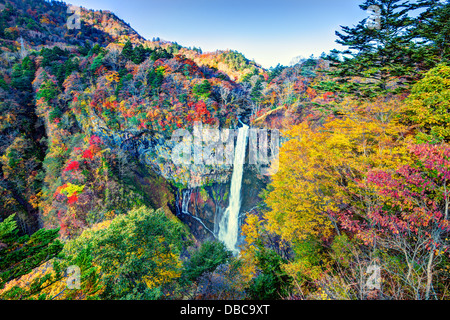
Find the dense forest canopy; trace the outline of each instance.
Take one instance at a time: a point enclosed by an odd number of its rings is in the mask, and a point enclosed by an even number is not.
[[[321,299],[448,299],[450,282],[449,232],[450,176],[450,1],[425,0],[361,0],[360,9],[377,15],[336,31],[337,43],[346,49],[299,61],[293,65],[266,69],[233,49],[208,52],[155,38],[146,40],[112,12],[80,9],[80,28],[68,28],[68,5],[58,1],[30,0],[0,0],[0,299],[199,299]],[[216,128],[222,130],[212,149],[215,156],[225,133],[247,126],[266,135],[258,141],[259,146],[276,140],[267,130],[281,131],[279,158],[271,163],[273,175],[264,175],[260,166],[243,166],[238,255],[217,239],[217,217],[225,213],[231,197],[233,168],[208,165],[176,166],[171,159],[175,132],[192,133],[197,122],[213,136]]]

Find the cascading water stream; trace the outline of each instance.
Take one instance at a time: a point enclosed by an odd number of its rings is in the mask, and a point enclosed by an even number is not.
[[[191,196],[192,190],[188,189],[189,190],[183,190],[182,196],[182,200],[181,213],[185,214],[189,214],[189,209],[188,211],[189,205],[189,204]]]
[[[230,190],[229,199],[229,205],[224,214],[220,222],[219,229],[219,240],[223,241],[227,248],[236,255],[239,251],[236,245],[238,239],[239,229],[239,216],[241,204],[241,189],[244,163],[246,154],[247,139],[249,127],[246,124],[238,130],[238,135],[236,145],[233,166],[233,170]]]

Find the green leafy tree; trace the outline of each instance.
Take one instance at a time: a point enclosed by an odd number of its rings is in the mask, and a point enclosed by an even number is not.
[[[95,57],[95,58],[92,63],[90,67],[90,70],[94,72],[103,64],[104,55],[102,53]]]
[[[430,50],[436,57],[437,62],[444,61],[448,62],[450,58],[450,2],[448,1],[443,2],[432,0],[424,0],[420,2],[419,6],[427,9],[421,13],[416,20],[416,26],[415,33],[419,38],[423,38],[421,43],[424,45],[424,50]]]
[[[56,257],[40,267],[30,272],[26,277],[31,279],[24,285],[20,281],[14,285],[1,292],[0,298],[10,300],[56,300],[98,300],[103,289],[100,279],[99,267],[92,263],[91,247],[86,247],[77,252],[73,255],[68,256],[60,252]],[[78,267],[80,272],[79,275],[79,286],[69,287],[68,284],[73,280],[68,278],[74,274],[69,274],[70,267]]]
[[[20,64],[16,64],[13,68],[11,84],[14,88],[25,91],[32,91],[32,87],[31,84],[34,78],[35,68],[33,61],[27,56],[22,61]]]
[[[271,300],[278,299],[288,296],[291,286],[291,278],[282,269],[283,259],[274,251],[261,246],[260,250],[256,251],[257,266],[261,271],[257,277],[253,278],[247,290],[249,297],[256,300]]]
[[[341,32],[335,31],[338,38],[337,43],[347,48],[343,51],[333,50],[328,57],[335,69],[330,74],[337,78],[337,86],[334,91],[342,91],[364,96],[374,96],[391,91],[398,91],[418,79],[421,70],[426,67],[431,57],[415,43],[417,35],[413,32],[415,20],[409,16],[413,10],[417,8],[417,3],[401,0],[365,0],[360,8],[368,12],[368,17],[359,22],[355,27],[343,26]],[[376,17],[369,16],[372,11]],[[356,76],[359,80],[355,81]]]
[[[232,255],[230,251],[227,250],[225,246],[222,242],[210,241],[205,241],[198,250],[194,252],[188,261],[185,265],[185,270],[184,274],[187,280],[192,281],[197,279],[206,272],[212,272],[218,266],[227,262]]]
[[[414,126],[418,129],[416,137],[419,143],[427,142],[436,143],[443,141],[450,142],[450,115],[449,111],[450,105],[450,67],[445,65],[441,65],[427,72],[423,79],[416,83],[413,87],[410,95],[407,99],[402,109],[401,121]]]
[[[140,45],[135,48],[132,53],[132,57],[131,59],[135,64],[139,64],[141,63],[147,58],[148,52],[143,46],[141,43]]]
[[[122,51],[122,54],[126,59],[131,60],[133,59],[133,52],[134,52],[132,43],[128,40],[125,44]]]
[[[96,54],[97,55],[101,54],[105,55],[106,51],[105,49],[101,47],[97,42],[90,50],[90,55]]]
[[[94,229],[85,231],[81,236],[73,240],[65,246],[64,253],[70,255],[75,253],[84,248],[91,248],[92,263],[101,267],[101,281],[104,288],[102,295],[102,299],[154,299],[159,298],[164,287],[181,276],[182,264],[179,258],[182,248],[190,243],[190,237],[186,227],[179,221],[169,217],[161,210],[155,211],[144,207],[129,211],[127,215],[121,215],[116,218],[105,228]]]
[[[250,95],[253,101],[259,101],[261,97],[261,92],[263,88],[262,85],[262,81],[259,77],[251,91]]]
[[[193,93],[199,96],[207,99],[211,94],[211,85],[208,80],[205,79],[201,84],[198,84],[193,87]]]
[[[274,68],[270,68],[270,74],[269,74],[267,82],[269,82],[269,83],[274,79],[281,74],[281,72],[286,68],[280,64],[276,64],[278,65]]]
[[[152,94],[155,95],[159,94],[159,90],[164,80],[164,68],[158,67],[160,68],[148,70],[147,79],[149,86],[150,84]]]
[[[46,80],[41,86],[38,91],[36,95],[37,99],[44,98],[46,102],[49,102],[56,97],[58,93],[58,89],[56,85],[53,81],[49,80]]]

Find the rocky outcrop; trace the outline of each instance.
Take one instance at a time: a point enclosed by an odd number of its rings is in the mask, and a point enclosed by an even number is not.
[[[201,241],[216,239],[219,231],[219,222],[229,203],[229,195],[232,165],[200,165],[190,164],[186,165],[174,164],[172,152],[177,142],[160,134],[146,130],[140,131],[135,130],[117,131],[109,130],[102,120],[92,114],[90,118],[79,119],[79,124],[92,133],[99,136],[114,152],[138,159],[155,173],[171,184],[175,200],[167,205],[178,218],[188,225],[196,238]],[[259,194],[268,181],[268,177],[262,175],[256,166],[245,164],[244,171],[241,198],[241,224],[245,218],[245,214],[254,210],[260,201]],[[85,120],[90,119],[88,124]]]

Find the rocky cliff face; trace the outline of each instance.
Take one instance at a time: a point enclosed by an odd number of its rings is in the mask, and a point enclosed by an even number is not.
[[[198,238],[214,237],[217,232],[217,220],[228,206],[228,193],[233,168],[230,161],[222,164],[213,161],[222,153],[222,158],[231,159],[234,153],[228,147],[235,137],[227,132],[237,127],[239,121],[249,123],[254,106],[249,79],[267,77],[267,71],[233,51],[204,53],[188,49],[167,41],[148,41],[112,13],[80,9],[80,28],[68,28],[68,6],[59,2],[13,0],[0,5],[0,21],[7,34],[0,34],[0,96],[3,103],[0,117],[7,120],[2,122],[0,153],[8,156],[10,165],[0,178],[7,187],[6,201],[0,203],[3,212],[22,211],[21,222],[38,215],[48,227],[66,228],[69,237],[113,214],[125,213],[134,206],[144,204],[156,208],[168,208],[189,224]],[[194,158],[180,164],[175,161],[184,142],[173,138],[173,133],[179,130],[190,135],[192,144],[187,148],[194,154]],[[242,203],[244,212],[255,206],[260,185],[244,181]],[[194,124],[203,123],[202,134],[207,137],[199,145],[195,140]],[[199,147],[208,149],[199,164],[195,162],[195,152]],[[79,189],[76,194],[64,194],[69,183]],[[34,131],[22,141],[21,132],[29,132]],[[128,168],[127,182],[120,172]],[[223,148],[213,145],[217,136]],[[15,206],[14,210],[7,209],[11,200]],[[137,159],[140,166],[130,167]],[[220,130],[218,137],[213,130]],[[17,196],[26,193],[24,198]]]

